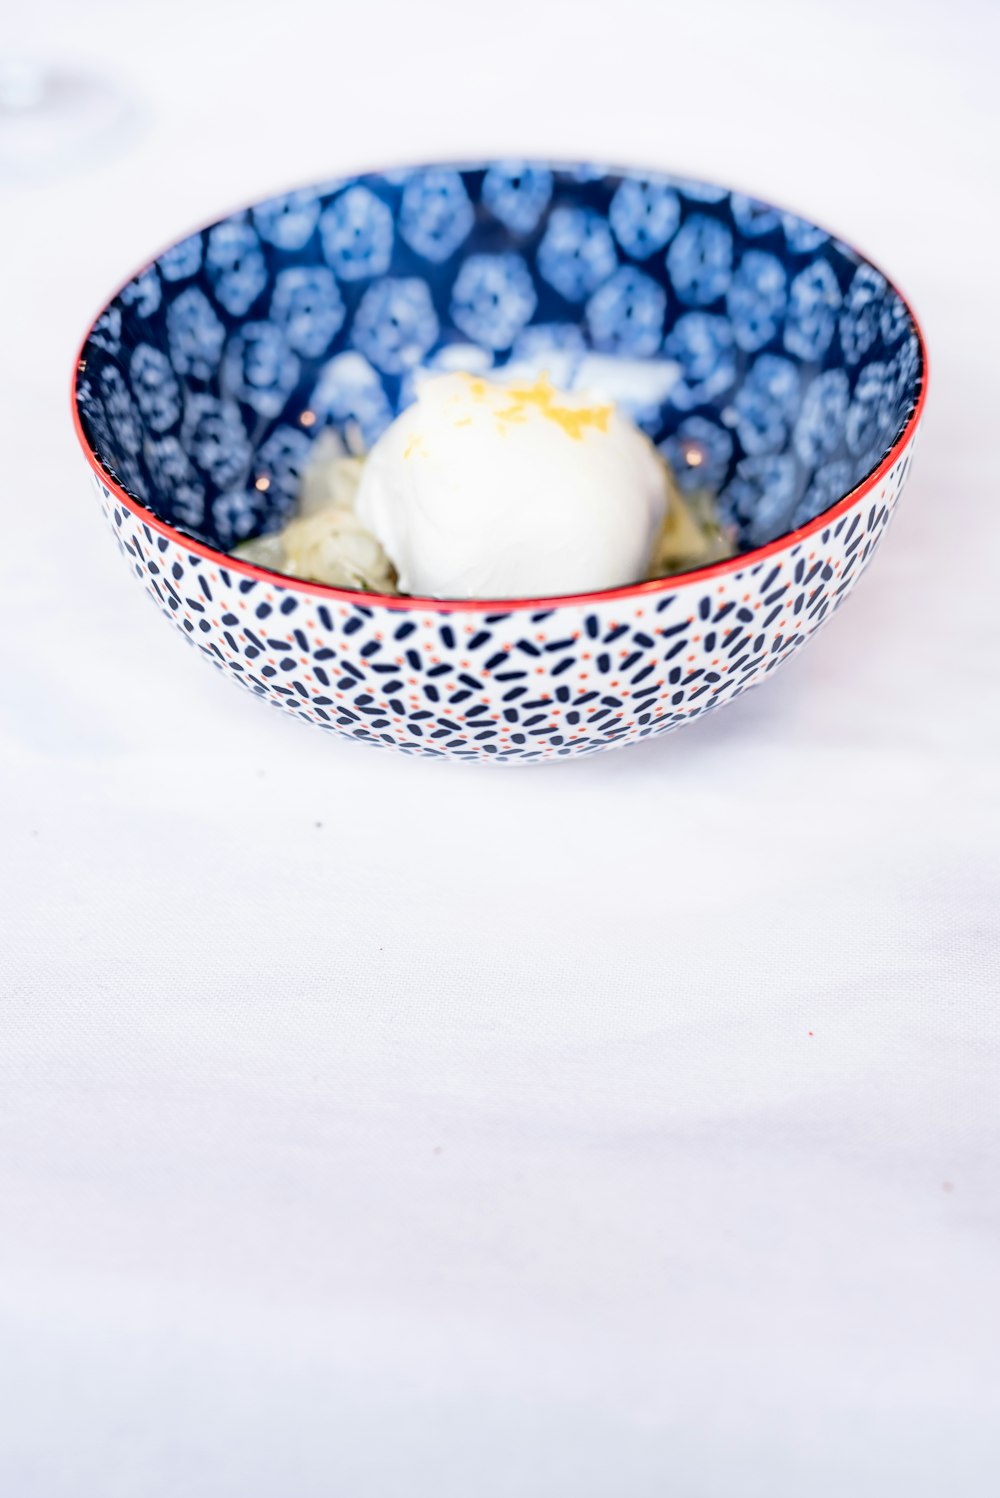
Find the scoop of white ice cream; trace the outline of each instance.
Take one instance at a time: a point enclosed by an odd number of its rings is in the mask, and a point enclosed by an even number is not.
[[[664,468],[650,441],[613,406],[555,390],[544,377],[532,383],[503,384],[456,372],[423,380],[416,399],[379,438],[364,464],[356,504],[358,519],[375,535],[396,568],[402,592],[458,599],[531,597],[593,591],[643,579],[668,500]]]

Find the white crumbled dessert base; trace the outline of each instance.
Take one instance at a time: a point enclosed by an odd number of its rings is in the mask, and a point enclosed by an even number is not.
[[[399,597],[395,567],[375,537],[363,527],[355,513],[355,501],[365,458],[349,454],[331,428],[317,436],[309,466],[303,476],[296,513],[281,530],[243,542],[232,551],[234,556],[271,571],[340,588]],[[654,579],[704,566],[733,555],[737,548],[718,522],[713,496],[707,491],[682,496],[668,464],[663,464],[667,496],[666,515],[656,538],[646,579]]]
[[[353,510],[363,459],[347,454],[333,430],[327,429],[315,440],[311,463],[303,476],[296,515],[279,531],[247,541],[234,550],[234,555],[270,570],[347,589],[397,595],[395,570],[376,539],[362,526]]]

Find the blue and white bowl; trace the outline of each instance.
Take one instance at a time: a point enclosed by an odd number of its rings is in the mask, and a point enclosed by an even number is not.
[[[778,668],[840,606],[874,553],[905,481],[924,401],[927,363],[918,323],[898,291],[859,253],[802,219],[726,189],[647,172],[531,162],[379,172],[293,192],[236,213],[172,246],[127,283],[98,317],[83,343],[73,386],[76,429],[122,552],[154,602],[208,661],[272,704],[350,738],[436,756],[527,761],[583,753],[668,731],[731,700]],[[490,370],[511,363],[548,372],[557,385],[585,387],[597,375],[670,458],[683,488],[713,487],[745,550],[735,558],[679,576],[579,597],[463,602],[362,594],[281,577],[225,554],[240,540],[274,528],[290,513],[313,440],[326,424],[370,445],[409,398],[417,366]]]

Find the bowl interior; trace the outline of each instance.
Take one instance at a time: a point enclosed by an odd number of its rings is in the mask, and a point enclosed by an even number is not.
[[[222,549],[280,524],[293,507],[301,472],[317,434],[332,425],[354,449],[369,446],[412,395],[414,371],[421,367],[486,371],[506,365],[615,398],[663,449],[686,489],[711,489],[745,549],[766,543],[822,513],[879,465],[916,403],[922,376],[920,342],[908,306],[879,272],[849,247],[797,217],[728,190],[663,175],[521,162],[467,168],[433,167],[368,175],[291,193],[237,213],[172,246],[121,291],[92,327],[81,357],[75,392],[84,433],[100,463],[138,502],[181,531]]]

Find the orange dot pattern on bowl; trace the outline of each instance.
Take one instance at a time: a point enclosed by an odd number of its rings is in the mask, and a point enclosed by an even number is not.
[[[436,757],[528,762],[585,753],[663,733],[716,708],[766,679],[826,621],[850,592],[880,541],[910,466],[912,439],[882,481],[824,529],[797,540],[793,534],[751,563],[645,591],[536,608],[499,605],[496,611],[408,604],[406,600],[348,602],[306,585],[247,577],[210,554],[186,549],[169,533],[128,509],[98,480],[102,505],[124,553],[149,596],[207,660],[257,695],[295,715],[348,738]]]

